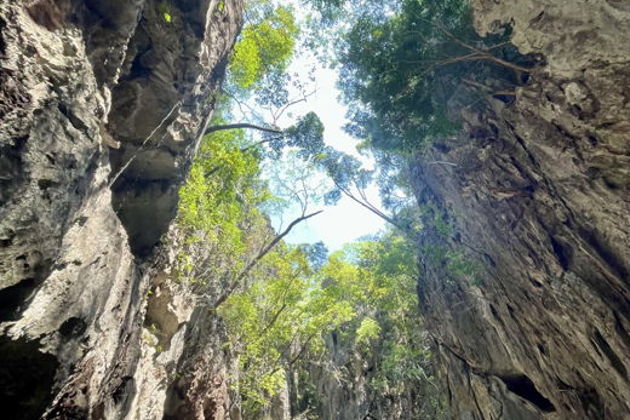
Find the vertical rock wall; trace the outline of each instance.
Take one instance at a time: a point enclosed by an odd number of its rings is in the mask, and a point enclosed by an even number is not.
[[[428,228],[422,239],[424,274],[418,285],[422,302],[436,345],[455,418],[467,419],[627,419],[630,411],[630,209],[630,7],[622,1],[474,0],[476,26],[482,34],[508,24],[513,27],[513,41],[522,53],[543,54],[547,65],[532,71],[528,83],[516,90],[516,100],[509,104],[496,100],[485,112],[467,111],[464,115],[470,138],[451,140],[436,145],[412,165],[419,203],[451,226],[448,235]],[[430,255],[437,243],[451,251],[442,259]],[[455,259],[466,269],[453,269]]]
[[[14,418],[161,418],[173,369],[186,346],[183,330],[191,315],[189,296],[160,287],[169,258],[167,247],[151,253],[175,214],[177,191],[214,104],[214,96],[223,75],[229,52],[240,26],[242,7],[241,0],[86,0],[4,0],[0,2],[0,393],[4,415]],[[197,397],[201,404],[218,392],[212,383]],[[215,418],[208,409],[204,418]]]

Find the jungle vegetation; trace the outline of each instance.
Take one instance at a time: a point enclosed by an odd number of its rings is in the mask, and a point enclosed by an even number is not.
[[[248,0],[244,27],[236,44],[218,106],[180,196],[178,227],[185,237],[179,253],[179,279],[189,285],[222,317],[230,333],[229,348],[237,357],[241,375],[232,384],[242,401],[245,418],[260,418],[283,389],[290,389],[292,415],[298,418],[322,418],[323,402],[317,388],[318,378],[328,375],[348,384],[356,380],[352,372],[364,372],[371,402],[365,406],[365,419],[405,398],[409,419],[437,419],[444,415],[442,396],[434,375],[428,335],[423,331],[416,288],[419,277],[417,236],[429,225],[444,237],[452,233],[446,216],[429,204],[423,208],[414,203],[409,173],[410,162],[435,140],[455,136],[462,124],[457,115],[463,108],[483,106],[488,97],[510,101],[515,89],[531,75],[533,61],[518,55],[509,42],[509,28],[483,38],[473,28],[467,0],[381,2],[374,0],[304,0],[298,19],[296,9],[270,0]],[[360,150],[376,158],[376,169],[367,170],[357,158],[334,149],[324,143],[324,126],[313,112],[296,118],[292,127],[278,127],[278,121],[293,105],[308,99],[307,85],[287,74],[288,65],[300,49],[306,49],[338,70],[340,91],[349,110],[347,131],[361,141]],[[289,244],[283,240],[294,226],[321,213],[321,203],[332,204],[345,195],[385,220],[389,226],[384,232],[329,255],[324,244]],[[477,281],[477,274],[463,255],[445,249],[439,256],[455,272]],[[302,211],[284,230],[274,231],[269,217],[284,210],[290,201]],[[290,159],[295,169],[278,171],[274,179],[264,179],[262,168],[268,159]],[[383,206],[370,202],[364,192],[373,181],[379,183]],[[305,183],[315,171],[327,175],[330,182],[315,189]],[[289,85],[301,92],[297,98],[290,97]],[[285,193],[278,195],[271,185],[282,185]]]

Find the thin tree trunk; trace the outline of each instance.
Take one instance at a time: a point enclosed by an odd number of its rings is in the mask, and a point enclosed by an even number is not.
[[[292,221],[286,229],[281,233],[275,236],[273,240],[259,252],[255,258],[247,264],[247,265],[235,280],[217,300],[214,305],[215,308],[222,304],[234,291],[251,270],[257,265],[259,261],[273,249],[283,238],[287,236],[296,225],[323,212],[323,210],[322,210],[306,215],[304,215]]]
[[[390,217],[375,207],[356,197],[349,191],[345,188],[342,188],[338,183],[333,180],[337,188],[346,196],[374,214],[381,218],[388,223],[401,230],[402,232],[406,231],[403,227],[399,225]]]
[[[274,127],[267,127],[249,123],[235,123],[233,124],[225,124],[212,126],[207,128],[204,134],[208,134],[219,131],[235,129],[253,129],[265,132],[279,134],[283,131]]]

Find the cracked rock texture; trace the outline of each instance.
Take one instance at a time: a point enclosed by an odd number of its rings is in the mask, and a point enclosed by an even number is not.
[[[178,363],[182,363],[194,306],[191,295],[171,281],[169,267],[175,260],[166,247],[155,247],[176,213],[177,192],[214,105],[214,95],[223,76],[227,58],[241,23],[241,0],[80,0],[1,0],[0,5],[0,393],[4,416],[14,419],[51,418],[76,419],[163,419]],[[206,350],[220,368],[205,387],[184,401],[201,409],[176,418],[221,418],[230,401],[223,379],[227,365],[220,350]],[[202,343],[219,349],[222,331],[215,331],[214,339]]]
[[[474,0],[475,24],[482,34],[509,24],[514,28],[512,41],[522,53],[542,54],[546,64],[532,71],[528,84],[517,89],[515,101],[509,105],[497,100],[483,113],[466,112],[465,119],[471,137],[436,145],[412,166],[419,205],[438,204],[434,215],[443,211],[452,231],[446,237],[435,229],[426,229],[420,245],[425,249],[419,288],[423,308],[433,336],[454,417],[464,419],[629,419],[630,411],[630,127],[630,8],[625,1]],[[445,246],[473,268],[464,273],[453,272],[445,259],[433,258],[429,251],[438,244]]]

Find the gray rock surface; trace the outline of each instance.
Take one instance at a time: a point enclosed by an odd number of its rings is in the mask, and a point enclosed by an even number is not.
[[[513,41],[521,52],[542,54],[548,64],[532,72],[530,83],[517,89],[516,101],[509,105],[497,100],[487,112],[465,114],[471,138],[454,140],[436,146],[413,165],[419,204],[438,203],[453,231],[448,237],[428,228],[420,244],[426,251],[437,244],[460,254],[471,268],[467,273],[452,272],[446,259],[434,259],[425,251],[420,289],[422,304],[432,332],[455,417],[465,419],[627,419],[630,412],[630,264],[630,97],[630,38],[630,9],[622,1],[474,0],[477,27],[483,34],[509,22],[514,28]]]
[[[152,1],[106,1],[26,0],[0,2],[0,304],[0,384],[3,413],[11,418],[45,418],[162,419],[175,367],[184,353],[186,327],[193,313],[192,297],[169,278],[173,258],[166,248],[154,248],[176,212],[177,191],[215,103],[213,99],[224,72],[227,57],[240,26],[242,7],[241,0]],[[195,396],[197,404],[208,406],[207,400],[228,399],[226,387],[211,383]],[[188,418],[223,418],[209,409]]]

